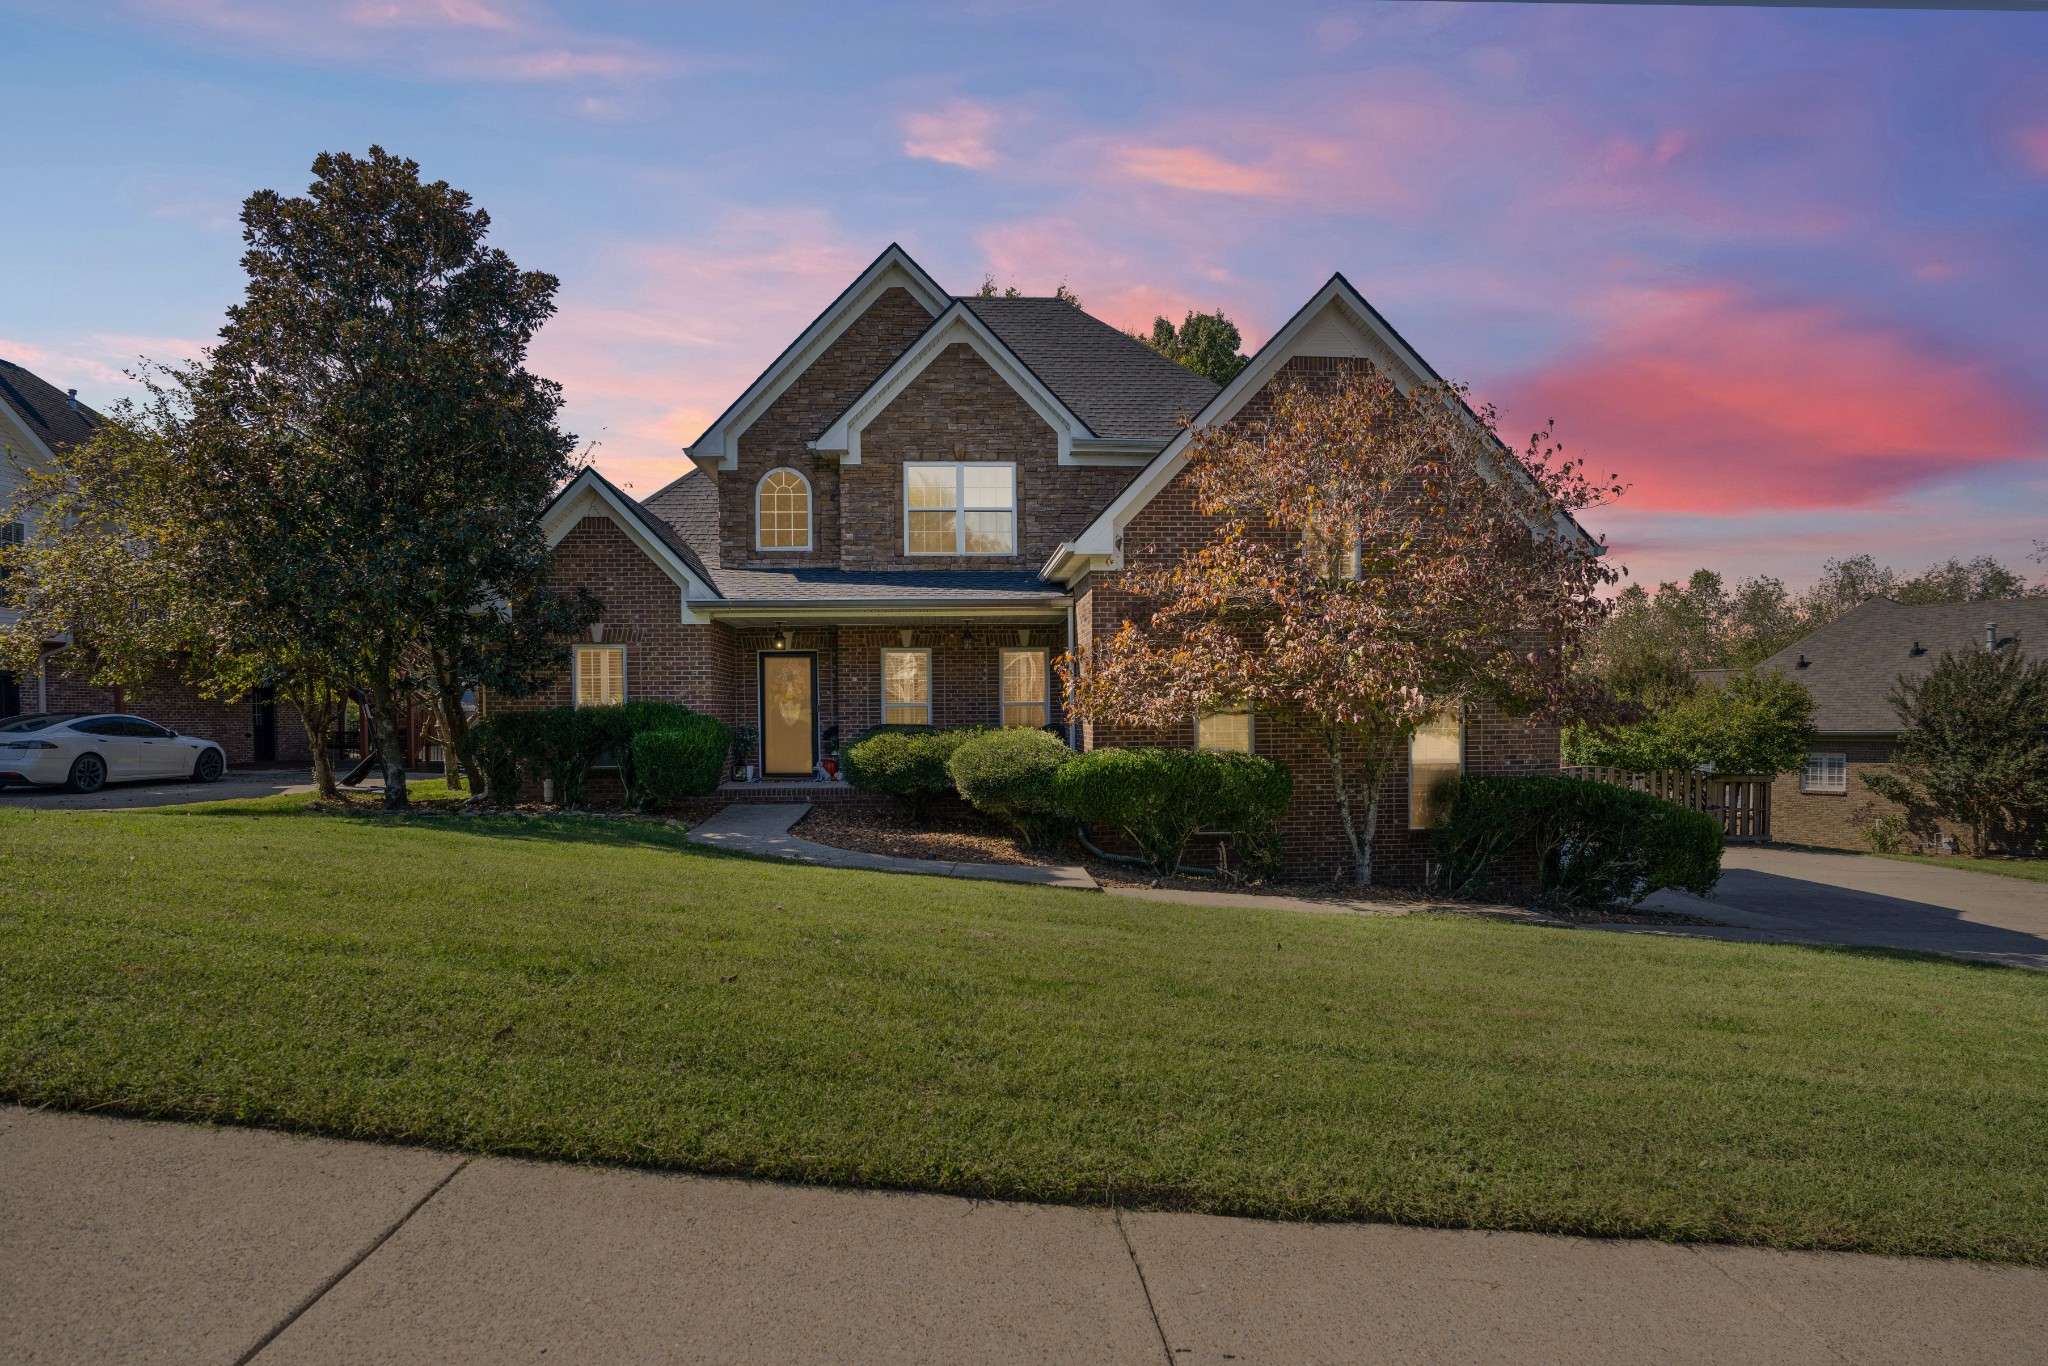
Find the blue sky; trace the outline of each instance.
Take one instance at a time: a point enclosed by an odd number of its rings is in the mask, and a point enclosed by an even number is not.
[[[0,353],[99,404],[119,396],[135,355],[175,360],[202,346],[239,290],[237,205],[251,189],[303,190],[314,153],[382,144],[476,195],[517,261],[562,277],[561,315],[542,333],[535,364],[567,385],[569,423],[612,476],[647,493],[685,467],[679,450],[881,246],[897,239],[946,285],[969,291],[988,273],[1037,293],[1066,281],[1092,311],[1124,326],[1220,305],[1258,342],[1334,270],[1343,270],[1436,365],[1502,406],[1511,435],[1553,417],[1569,448],[1631,481],[1629,498],[1590,517],[1637,577],[1672,576],[1699,564],[1807,581],[1825,557],[1868,549],[1908,570],[1952,554],[1996,553],[2017,564],[2048,529],[2048,20],[2040,14],[1420,3],[1278,6],[976,4],[867,6],[546,5],[515,0],[0,0],[14,130],[0,151],[9,197]]]

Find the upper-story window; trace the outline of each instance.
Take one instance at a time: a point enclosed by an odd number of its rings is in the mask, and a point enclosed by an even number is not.
[[[1254,752],[1254,737],[1252,717],[1248,710],[1210,712],[1197,717],[1195,732],[1196,749],[1248,753]]]
[[[757,550],[806,551],[812,549],[812,498],[810,484],[800,472],[780,467],[765,474],[757,487]]]
[[[1015,466],[1007,463],[944,463],[912,462],[905,465],[905,501],[906,553],[910,555],[1009,555],[1015,553],[1016,493]]]

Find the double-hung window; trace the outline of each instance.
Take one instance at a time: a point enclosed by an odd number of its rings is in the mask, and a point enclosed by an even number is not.
[[[905,550],[907,555],[1014,555],[1016,543],[1016,493],[1015,466],[1007,463],[947,463],[915,462],[905,464]]]
[[[610,645],[577,645],[574,652],[575,706],[582,707],[618,705],[625,701],[625,647]]]
[[[882,652],[883,721],[888,724],[931,725],[931,655],[928,649],[889,649]]]
[[[1199,716],[1196,723],[1196,749],[1201,750],[1215,750],[1245,753],[1253,752],[1254,739],[1251,712],[1242,710],[1212,712]]]
[[[1459,710],[1453,708],[1418,727],[1411,737],[1409,751],[1409,828],[1416,830],[1432,828],[1442,824],[1448,813],[1445,804],[1449,782],[1462,772],[1463,754],[1463,727]]]
[[[1009,648],[1001,651],[1001,722],[1004,727],[1040,728],[1050,723],[1048,651],[1035,648]]]
[[[1825,794],[1847,794],[1846,754],[1809,753],[1805,759],[1800,778],[1800,788],[1802,792]]]

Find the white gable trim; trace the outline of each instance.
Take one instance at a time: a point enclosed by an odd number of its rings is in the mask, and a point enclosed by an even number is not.
[[[953,301],[899,246],[893,243],[848,286],[705,432],[684,451],[701,465],[716,460],[724,470],[736,468],[739,437],[797,378],[890,288],[903,287],[935,318]]]
[[[1058,547],[1041,570],[1043,577],[1070,585],[1087,571],[1123,568],[1123,534],[1128,525],[1184,469],[1191,430],[1227,423],[1295,356],[1349,356],[1369,359],[1405,389],[1444,381],[1340,274],[1335,274],[1258,352],[1240,373],[1195,417],[1192,428],[1181,431],[1080,535]],[[1560,530],[1596,545],[1571,519],[1560,517]]]
[[[1032,407],[1057,435],[1060,464],[1072,464],[1075,442],[1093,438],[1094,432],[997,337],[971,308],[957,301],[819,437],[808,445],[819,452],[837,453],[843,465],[861,464],[860,433],[917,379],[948,347],[965,343]]]
[[[555,548],[586,516],[600,516],[610,521],[680,588],[681,619],[688,624],[707,620],[692,610],[692,600],[716,600],[719,596],[715,588],[703,580],[668,544],[647,530],[642,519],[647,515],[593,468],[586,468],[556,496],[542,515],[542,527],[549,549]]]

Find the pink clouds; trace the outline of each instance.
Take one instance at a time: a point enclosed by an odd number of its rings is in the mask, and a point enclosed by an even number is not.
[[[564,421],[582,440],[600,442],[594,461],[611,477],[643,496],[689,468],[681,452],[858,273],[880,246],[852,242],[821,212],[730,212],[711,230],[692,242],[617,243],[604,250],[589,269],[565,277],[559,314],[535,339],[533,368],[563,383],[567,402]]]
[[[613,84],[658,76],[673,68],[670,58],[630,40],[597,37],[577,32],[526,0],[227,0],[126,0],[127,8],[148,19],[173,25],[186,34],[210,34],[233,45],[305,60],[343,62],[414,70],[441,78],[483,82]],[[431,42],[419,41],[422,33],[436,35]]]
[[[2043,454],[2044,415],[1983,362],[1897,328],[1860,323],[1834,307],[1760,302],[1730,285],[1685,289],[1645,289],[1616,294],[1604,306],[1612,325],[1597,345],[1502,385],[1514,431],[1553,416],[1574,453],[1631,481],[1630,509],[1704,512],[1869,506],[1931,480]]]
[[[1278,195],[1288,188],[1288,179],[1275,169],[1238,164],[1197,146],[1167,147],[1130,146],[1115,149],[1111,159],[1118,173],[1168,188],[1229,195]]]
[[[2033,170],[2048,175],[2048,126],[2019,131],[2016,137],[2016,144],[2024,162]]]
[[[966,100],[954,100],[940,109],[906,114],[902,120],[905,154],[914,158],[931,160],[968,169],[985,169],[995,164],[998,156],[987,141],[1000,122],[994,109]]]

